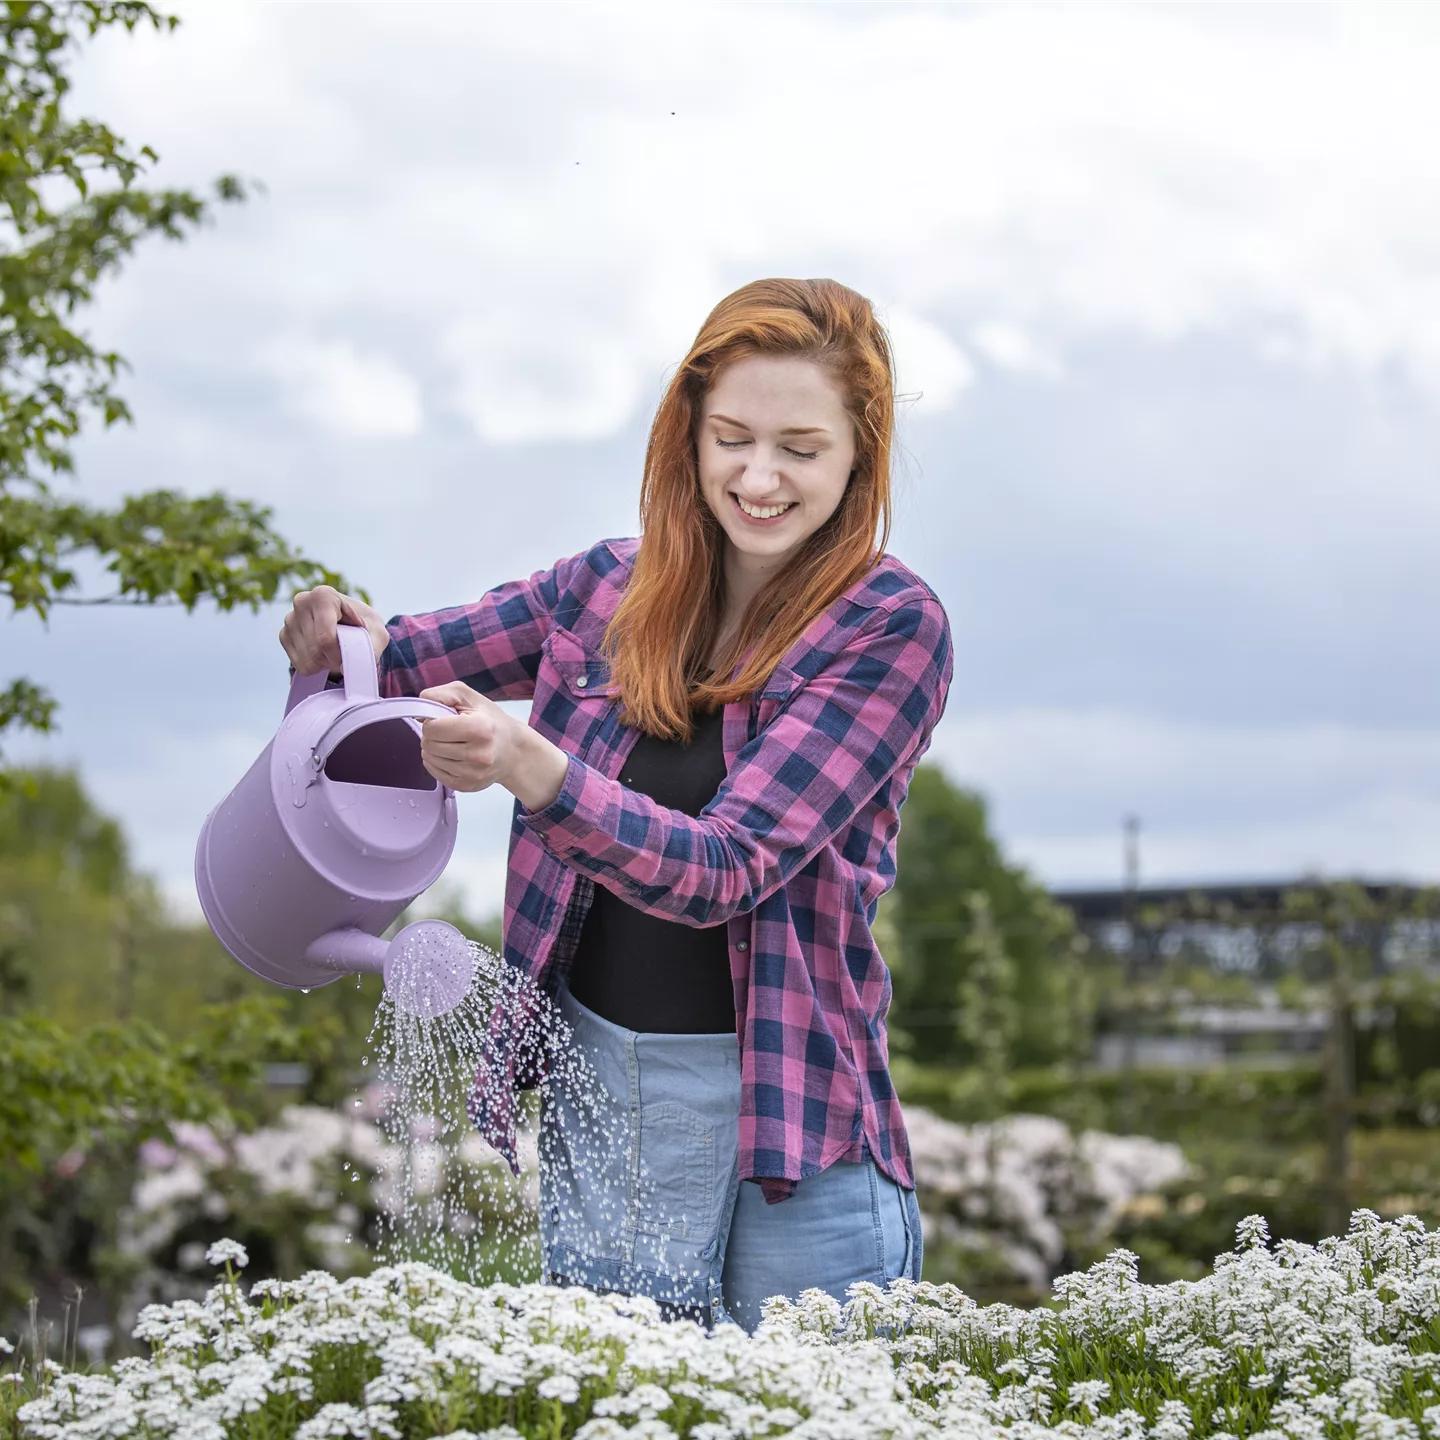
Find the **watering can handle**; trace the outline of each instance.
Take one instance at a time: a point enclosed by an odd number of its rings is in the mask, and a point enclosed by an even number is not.
[[[378,675],[373,646],[367,630],[359,626],[342,623],[336,628],[341,651],[345,695],[348,702],[378,699]],[[323,670],[310,675],[293,674],[285,711],[286,716],[302,700],[323,691],[327,683],[327,673]]]
[[[344,711],[333,720],[314,745],[312,755],[313,764],[318,771],[342,741],[360,729],[379,721],[395,718],[425,718],[436,715],[453,716],[456,712],[450,707],[438,702],[411,697],[395,697],[367,701]]]

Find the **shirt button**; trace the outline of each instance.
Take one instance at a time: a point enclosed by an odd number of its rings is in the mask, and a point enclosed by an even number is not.
[[[575,679],[574,683],[576,687],[582,689],[587,687],[588,683],[588,676],[581,675]]]
[[[748,951],[749,946],[749,942],[743,939],[737,942],[737,949],[742,952]]]

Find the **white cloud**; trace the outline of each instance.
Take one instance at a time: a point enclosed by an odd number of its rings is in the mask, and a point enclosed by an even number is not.
[[[944,330],[922,317],[902,308],[893,308],[883,317],[892,342],[895,363],[897,392],[903,396],[916,396],[922,414],[931,414],[949,407],[974,378],[974,367],[966,355]]]
[[[218,304],[220,266],[253,312],[323,332],[338,312],[404,317],[450,369],[465,412],[483,435],[525,441],[611,433],[645,400],[647,379],[675,361],[709,305],[733,284],[763,273],[836,274],[931,330],[957,324],[996,363],[1040,372],[1077,340],[1118,332],[1158,343],[1219,331],[1238,335],[1282,365],[1398,371],[1440,385],[1440,270],[1424,237],[1440,229],[1440,107],[1440,34],[1419,7],[1247,11],[1216,17],[1212,7],[907,7],[846,14],[829,7],[587,7],[415,5],[388,7],[192,6],[176,36],[100,44],[82,76],[81,99],[163,152],[167,178],[205,177],[227,164],[264,177],[270,188],[228,240],[193,246],[194,286]],[[965,372],[949,348],[930,397],[958,392]],[[311,410],[354,424],[359,408],[315,398]],[[153,323],[155,295],[129,318]]]
[[[644,378],[639,367],[626,354],[600,336],[570,335],[564,351],[556,350],[543,332],[518,324],[507,327],[479,319],[456,322],[442,334],[439,353],[454,369],[456,380],[453,402],[480,438],[494,444],[517,444],[548,440],[592,440],[611,435],[625,423],[640,399]]]
[[[402,438],[418,434],[424,424],[420,388],[415,379],[387,357],[340,340],[323,341],[292,334],[272,340],[258,349],[256,365],[279,383],[284,408],[331,434],[346,439]]]
[[[1064,372],[1059,357],[1042,349],[1025,329],[1011,321],[991,320],[975,325],[970,332],[970,342],[986,359],[999,368],[1045,379],[1058,379]]]

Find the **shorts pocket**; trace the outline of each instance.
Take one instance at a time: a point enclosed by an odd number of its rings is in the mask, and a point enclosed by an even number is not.
[[[909,1277],[914,1260],[914,1240],[909,1210],[910,1194],[876,1168],[874,1178],[878,1188],[877,1205],[881,1253],[881,1284],[886,1285],[897,1278]]]
[[[636,1227],[639,1232],[687,1239],[701,1237],[714,1227],[720,1198],[716,1193],[716,1133],[711,1120],[684,1106],[667,1102],[641,1108],[640,1161],[636,1178]]]

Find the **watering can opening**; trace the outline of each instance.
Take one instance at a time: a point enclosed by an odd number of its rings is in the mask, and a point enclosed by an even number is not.
[[[438,781],[424,769],[419,737],[410,721],[399,718],[378,721],[349,735],[338,744],[325,762],[324,773],[330,781],[416,791],[435,791]]]

